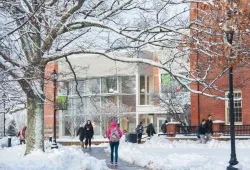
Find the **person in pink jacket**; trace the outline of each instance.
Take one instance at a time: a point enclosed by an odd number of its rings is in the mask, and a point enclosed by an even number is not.
[[[111,160],[110,164],[113,165],[113,163],[116,167],[117,165],[118,157],[118,153],[119,141],[122,136],[122,132],[121,131],[117,126],[116,122],[112,122],[110,126],[107,131],[107,134],[106,135],[109,140],[111,152]],[[115,164],[113,161],[113,154],[115,150]]]
[[[23,142],[25,145],[26,133],[27,126],[25,126],[21,128],[18,134],[18,135],[20,138],[20,146]]]

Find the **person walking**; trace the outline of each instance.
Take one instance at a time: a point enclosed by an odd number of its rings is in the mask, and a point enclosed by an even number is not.
[[[206,121],[205,119],[202,119],[202,121],[198,128],[198,135],[197,135],[199,139],[200,137],[200,143],[205,144],[206,142],[205,137],[207,132]]]
[[[120,129],[117,126],[116,122],[112,122],[110,126],[107,131],[107,134],[106,135],[109,140],[109,141],[111,152],[110,156],[111,158],[110,164],[113,165],[117,166],[118,158],[118,150],[120,138],[122,137],[122,133]],[[115,163],[113,158],[114,156],[114,150],[115,152]]]
[[[140,123],[137,127],[136,130],[138,139],[138,143],[141,143],[141,140],[144,129],[142,124],[143,124],[141,121]]]
[[[150,123],[147,127],[146,133],[148,134],[148,139],[152,138],[150,137],[153,136],[155,134],[156,134],[154,127],[152,123]]]
[[[212,140],[213,130],[213,123],[211,114],[209,114],[208,117],[207,121],[206,119],[206,124],[207,130],[206,139],[207,141],[211,141]]]
[[[85,136],[84,134],[85,138],[85,147],[86,149],[89,144],[89,149],[91,149],[91,140],[93,137],[94,132],[92,124],[90,120],[88,120],[84,127],[84,132]]]
[[[20,146],[23,142],[25,145],[26,134],[27,136],[26,132],[27,126],[23,126],[23,128],[22,126],[18,134],[20,141]]]
[[[83,150],[84,146],[84,142],[83,141],[85,137],[85,131],[83,125],[80,125],[80,127],[77,132],[77,136],[76,134],[77,137],[79,134],[80,145]]]
[[[167,131],[166,127],[168,122],[166,119],[165,121],[161,126],[161,130],[165,135]]]

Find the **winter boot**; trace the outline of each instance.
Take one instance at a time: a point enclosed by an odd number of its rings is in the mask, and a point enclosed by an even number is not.
[[[84,149],[84,143],[82,142],[80,142],[81,149]]]

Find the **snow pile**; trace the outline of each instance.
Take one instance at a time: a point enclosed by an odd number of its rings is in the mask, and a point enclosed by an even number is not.
[[[138,144],[127,143],[123,140],[121,140],[119,148],[119,157],[125,161],[136,164],[140,166],[150,168],[148,169],[161,170],[212,170],[210,169],[219,170],[225,170],[228,165],[228,163],[230,156],[230,141],[223,141],[213,140],[206,144],[199,144],[198,141],[183,140],[179,141],[170,141],[162,137],[154,137],[150,140],[146,141],[146,143],[138,145]],[[236,146],[237,158],[240,163],[238,166],[238,168],[243,170],[250,169],[250,158],[248,154],[250,150],[250,140],[236,140]]]
[[[86,153],[83,153],[79,146],[60,146],[59,149],[46,149],[46,153],[39,151],[35,151],[30,154],[26,156],[23,156],[25,151],[25,145],[21,145],[8,148],[3,148],[0,152],[0,169],[3,170],[61,170],[106,170],[108,169],[106,165],[105,160],[99,160],[95,158],[90,156]]]
[[[8,137],[2,137],[4,138],[0,139],[0,149],[8,146]],[[15,137],[11,137],[11,145],[14,146],[18,145],[20,143],[19,138]]]

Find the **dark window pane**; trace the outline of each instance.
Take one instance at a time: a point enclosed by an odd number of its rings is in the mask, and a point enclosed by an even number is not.
[[[123,95],[122,98],[122,104],[128,106],[129,108],[129,112],[135,112],[136,110],[136,96],[134,95]]]
[[[117,77],[104,77],[106,78],[102,78],[102,83],[101,81],[102,85],[101,83],[102,89],[102,93],[114,93],[112,92],[117,91]]]

